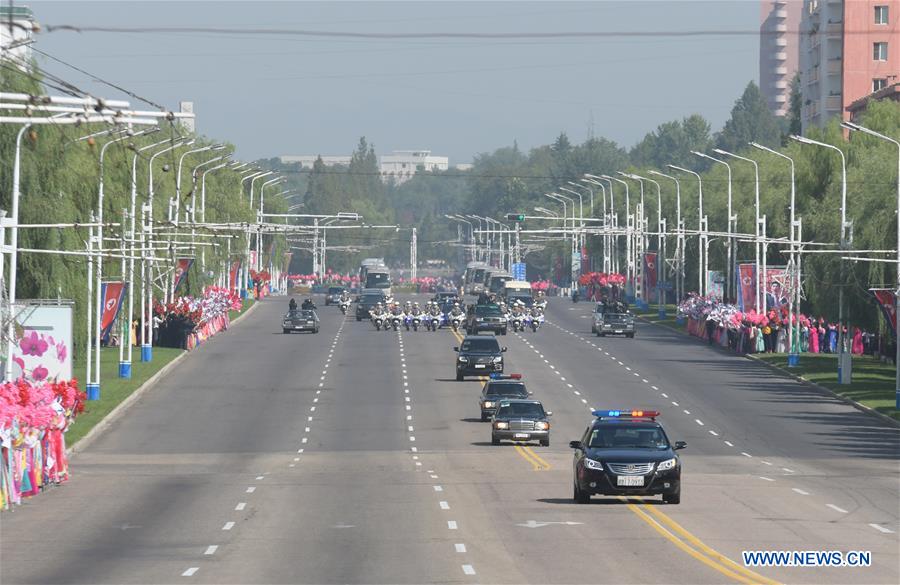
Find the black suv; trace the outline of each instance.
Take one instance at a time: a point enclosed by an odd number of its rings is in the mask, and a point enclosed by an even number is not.
[[[328,291],[325,296],[325,305],[339,304],[341,297],[342,293],[346,290],[344,287],[329,287]]]
[[[376,304],[384,302],[385,298],[384,294],[380,292],[376,293],[372,293],[366,292],[360,296],[356,308],[356,321],[360,321],[365,318],[369,318],[370,314],[370,311]]]
[[[495,334],[506,335],[508,323],[506,317],[502,312],[498,304],[479,304],[471,308],[467,315],[467,321],[466,325],[467,333],[471,335],[476,334],[482,331],[491,331]]]
[[[486,375],[503,372],[503,353],[507,351],[506,347],[501,348],[496,338],[492,336],[467,335],[463,340],[460,346],[453,348],[458,354],[455,368],[457,381],[462,381],[466,375]]]
[[[492,374],[491,379],[484,386],[478,401],[482,422],[489,420],[496,410],[500,402],[505,399],[526,399],[530,397],[532,393],[527,390],[525,384],[521,380],[521,375],[515,374],[505,376],[501,374]]]
[[[664,502],[672,504],[680,504],[680,488],[681,462],[675,451],[685,448],[687,443],[679,441],[671,445],[662,427],[654,418],[660,413],[653,411],[620,411],[611,410],[593,412],[598,418],[589,425],[579,441],[571,441],[569,446],[575,450],[573,465],[574,475],[574,498],[577,503],[588,503],[592,494],[615,495],[661,495]]]
[[[541,402],[535,400],[515,399],[508,399],[499,401],[497,409],[492,418],[492,445],[499,445],[501,440],[522,441],[539,441],[542,446],[550,446],[550,424],[548,420],[552,413],[544,410]]]

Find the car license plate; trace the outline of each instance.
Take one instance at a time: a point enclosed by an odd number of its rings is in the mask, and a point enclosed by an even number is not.
[[[484,364],[476,364],[475,367],[477,369],[483,369],[487,366]]]
[[[529,434],[525,433],[515,433],[514,436],[514,438],[519,439],[525,439],[529,438]]]
[[[617,476],[617,486],[644,486],[644,476]]]
[[[623,333],[623,330],[619,329],[617,330],[615,330],[616,335],[617,334],[619,334]]]

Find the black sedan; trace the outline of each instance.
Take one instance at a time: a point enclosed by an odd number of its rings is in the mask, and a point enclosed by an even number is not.
[[[329,288],[325,296],[325,305],[336,305],[340,303],[341,296],[347,290],[343,287],[329,287]]]
[[[680,441],[671,445],[662,427],[655,419],[657,412],[643,411],[612,411],[594,411],[597,418],[585,431],[580,441],[570,441],[570,446],[575,450],[573,463],[574,477],[574,498],[577,503],[587,503],[593,494],[633,496],[661,495],[664,502],[671,504],[680,504],[681,460],[675,452],[686,447],[686,443]]]
[[[484,385],[483,389],[478,401],[482,421],[488,421],[496,410],[500,402],[505,399],[528,399],[532,393],[527,390],[525,384],[521,380],[521,375],[517,374],[506,375],[492,374],[489,382]]]
[[[283,333],[287,334],[296,331],[308,331],[314,333],[319,333],[319,319],[315,311],[311,310],[295,310],[287,312],[283,319]]]

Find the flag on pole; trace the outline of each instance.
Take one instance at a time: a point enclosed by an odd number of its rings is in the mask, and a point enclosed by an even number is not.
[[[242,261],[238,260],[233,261],[230,273],[230,286],[233,288],[239,288],[239,273]]]
[[[738,264],[738,298],[741,312],[746,312],[755,308],[757,279],[755,277],[755,265],[751,263]]]
[[[177,291],[179,286],[186,277],[190,268],[192,265],[194,260],[191,258],[181,258],[177,260],[177,264],[175,272],[175,279],[174,290]]]
[[[656,288],[657,284],[657,252],[646,252],[644,255],[644,282],[645,290],[649,291]]]
[[[883,314],[889,325],[892,335],[896,336],[897,330],[896,300],[894,291],[887,289],[870,289],[878,302]]]
[[[106,337],[109,333],[115,322],[123,300],[127,290],[127,283],[118,281],[114,282],[105,282],[101,284],[101,291],[102,307],[100,327],[100,334],[101,338]]]

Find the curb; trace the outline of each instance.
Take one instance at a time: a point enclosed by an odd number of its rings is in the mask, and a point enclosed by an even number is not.
[[[67,448],[66,455],[71,456],[85,449],[115,421],[123,415],[127,409],[152,387],[165,375],[192,352],[186,351],[164,366],[135,390],[104,417],[85,435],[75,443]],[[258,305],[260,301],[256,301],[248,310],[231,321],[232,325],[246,315],[253,311]]]
[[[748,359],[752,360],[804,384],[815,388],[822,392],[831,396],[865,413],[873,415],[882,419],[896,427],[900,427],[900,421],[842,395],[825,386],[809,380],[782,367],[763,361],[751,354],[743,356]]]
[[[712,346],[719,351],[744,358],[753,361],[803,384],[814,388],[860,411],[877,417],[893,426],[900,427],[900,421],[842,395],[825,386],[809,380],[800,375],[796,374],[785,368],[764,361],[752,354],[737,354],[717,346]],[[642,321],[648,324],[694,339],[702,344],[703,339],[690,335],[683,331],[673,329],[653,322],[641,316],[636,317]]]

